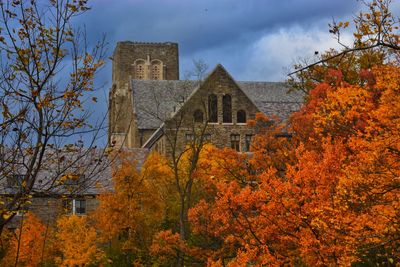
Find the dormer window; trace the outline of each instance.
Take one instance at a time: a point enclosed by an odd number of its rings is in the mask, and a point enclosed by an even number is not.
[[[68,174],[67,177],[67,178],[64,183],[64,185],[71,186],[76,186],[81,184],[85,179],[85,175],[81,174],[83,175],[72,174]]]
[[[25,178],[26,175],[20,174],[15,174],[8,177],[7,178],[7,187],[13,189],[17,189],[22,188],[23,182]]]

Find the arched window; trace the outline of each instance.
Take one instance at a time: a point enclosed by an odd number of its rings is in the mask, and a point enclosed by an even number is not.
[[[151,79],[154,80],[161,80],[162,78],[162,66],[161,62],[157,61],[156,61],[152,63],[151,70]]]
[[[246,123],[246,112],[244,110],[241,110],[237,111],[237,123]]]
[[[214,94],[210,94],[208,98],[208,106],[209,118],[209,122],[214,123],[218,122],[218,103],[217,96]]]
[[[226,123],[231,123],[232,121],[232,105],[231,96],[227,94],[223,96],[223,122]]]
[[[196,109],[193,115],[194,119],[194,122],[198,122],[202,123],[203,121],[203,112],[201,110],[197,109],[197,111]]]
[[[141,80],[145,79],[145,62],[143,60],[139,60],[135,62],[135,79]]]

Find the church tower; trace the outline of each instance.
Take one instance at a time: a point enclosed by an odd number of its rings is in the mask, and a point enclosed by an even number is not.
[[[161,43],[149,43],[124,41],[126,42],[118,42],[113,54],[112,61],[112,86],[109,96],[109,143],[118,146],[123,146],[131,148],[140,146],[136,141],[135,135],[137,132],[134,115],[131,84],[132,80],[179,80],[179,63],[178,44],[169,42]]]

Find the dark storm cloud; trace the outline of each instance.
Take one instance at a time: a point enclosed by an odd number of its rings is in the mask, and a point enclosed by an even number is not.
[[[161,0],[120,0],[116,1],[104,0],[91,1],[93,9],[82,18],[90,32],[105,32],[111,42],[123,40],[164,41],[168,40],[179,42],[182,56],[186,56],[195,52],[238,42],[245,44],[254,40],[261,34],[269,33],[280,27],[286,27],[296,23],[307,27],[325,18],[340,17],[351,14],[357,5],[357,1],[347,0],[326,1],[316,0],[269,0],[265,1],[259,0],[234,1],[230,0],[175,1]]]

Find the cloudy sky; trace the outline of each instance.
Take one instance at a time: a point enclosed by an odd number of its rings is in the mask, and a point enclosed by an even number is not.
[[[181,77],[193,67],[193,60],[203,60],[212,68],[218,63],[223,64],[236,80],[281,81],[285,80],[288,68],[299,58],[307,58],[311,60],[315,51],[323,51],[336,45],[335,41],[329,33],[328,24],[333,20],[351,20],[360,9],[360,1],[352,0],[225,0],[93,0],[89,2],[92,8],[89,12],[77,18],[80,25],[84,24],[91,40],[96,40],[105,32],[109,45],[109,56],[118,41],[175,42],[179,43]],[[97,78],[97,84],[106,84],[98,94],[99,99],[98,110],[105,111],[107,95],[111,84],[111,63],[110,60]]]
[[[276,81],[285,79],[285,69],[300,57],[311,57],[315,50],[322,51],[330,47],[335,46],[335,42],[329,34],[327,24],[333,20],[350,19],[359,11],[359,1],[353,0],[338,0],[332,1],[322,0],[113,0],[91,0],[92,10],[79,18],[80,22],[85,24],[92,39],[98,38],[102,33],[106,34],[109,45],[110,55],[117,41],[140,41],[159,42],[170,41],[179,43],[181,78],[193,65],[193,60],[203,59],[211,68],[218,63],[222,63],[236,80],[261,80]],[[111,72],[103,74],[111,78]]]

